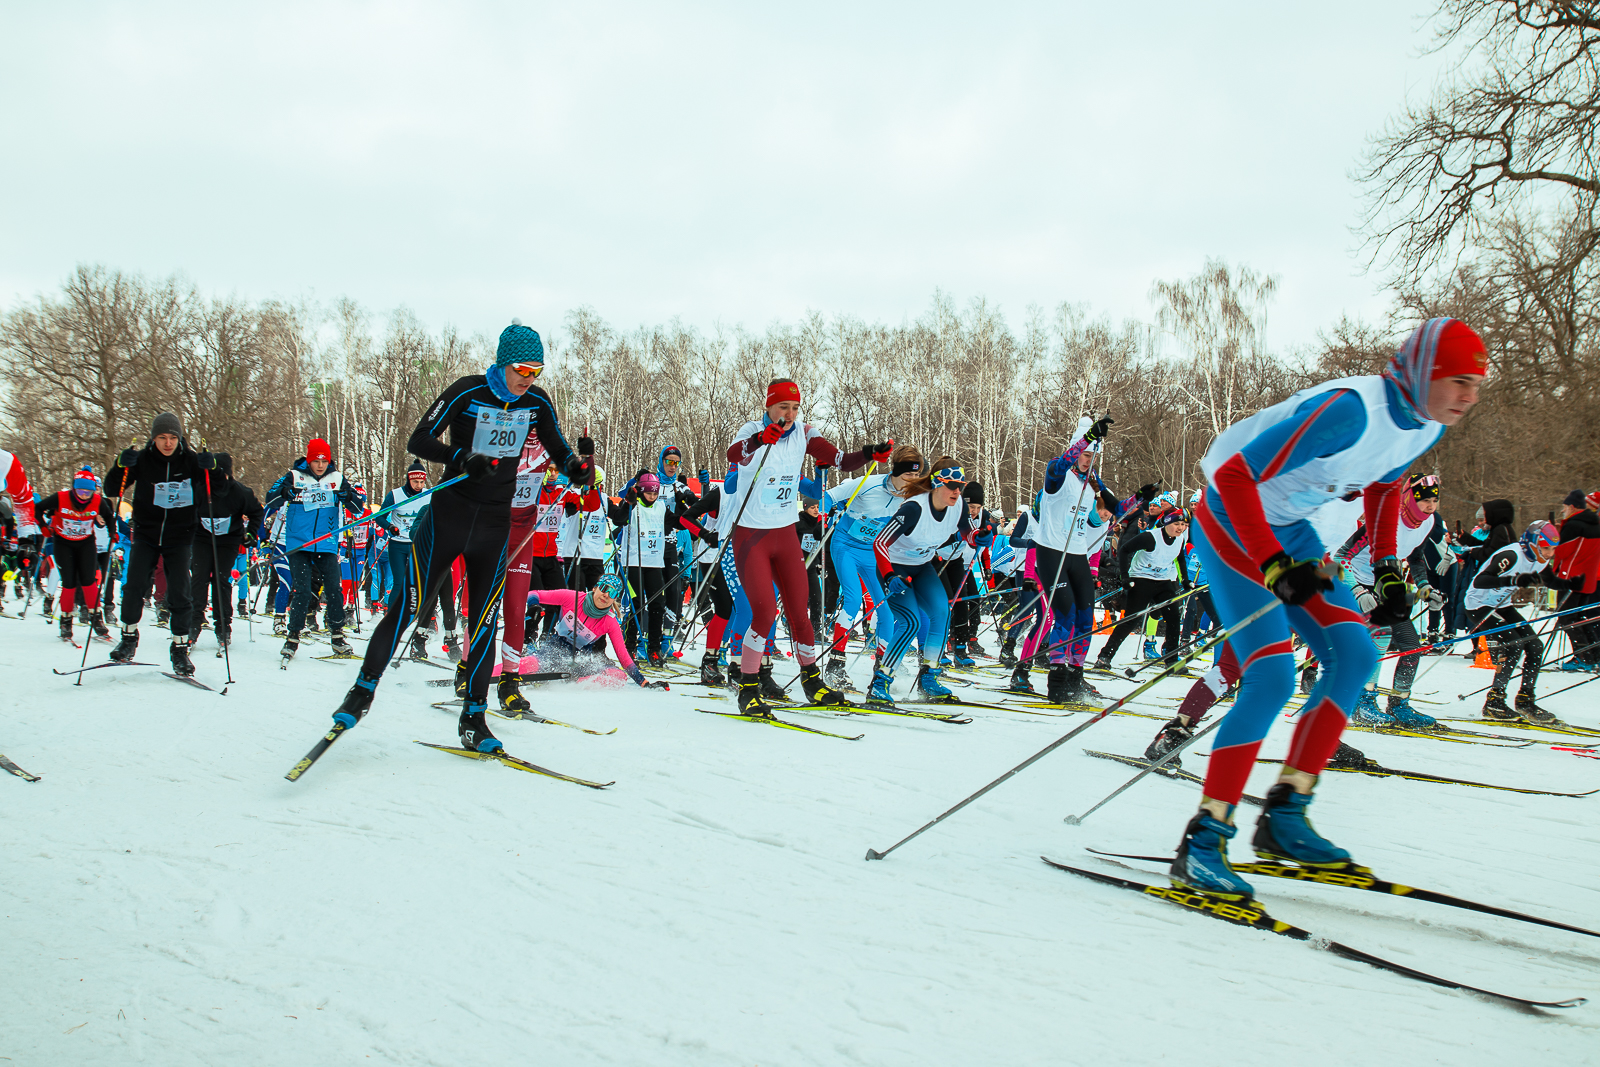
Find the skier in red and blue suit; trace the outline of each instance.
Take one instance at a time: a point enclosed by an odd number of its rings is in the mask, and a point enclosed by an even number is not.
[[[1309,519],[1318,508],[1334,500],[1363,498],[1367,529],[1372,532],[1377,607],[1372,622],[1409,617],[1411,597],[1396,556],[1396,528],[1407,469],[1474,405],[1488,365],[1484,342],[1455,318],[1435,318],[1415,329],[1381,374],[1334,380],[1300,392],[1226,429],[1201,460],[1208,483],[1194,511],[1193,541],[1203,562],[1221,626],[1232,627],[1267,605],[1277,606],[1227,639],[1242,668],[1238,696],[1217,731],[1199,810],[1190,820],[1170,872],[1175,883],[1228,900],[1251,899],[1254,889],[1229,867],[1225,845],[1237,832],[1232,818],[1263,738],[1295,689],[1291,628],[1327,668],[1307,699],[1278,782],[1270,789],[1251,844],[1258,855],[1312,867],[1342,867],[1351,855],[1317,834],[1306,817],[1314,785],[1339,744],[1340,735],[1377,660],[1376,648],[1350,590],[1321,571],[1326,552]]]

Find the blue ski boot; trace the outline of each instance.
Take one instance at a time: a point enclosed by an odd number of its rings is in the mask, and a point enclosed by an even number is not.
[[[957,668],[969,668],[976,667],[976,662],[967,652],[967,645],[957,643],[954,647],[951,665]]]
[[[1278,782],[1269,789],[1252,841],[1252,846],[1257,855],[1263,859],[1288,861],[1308,867],[1341,867],[1350,863],[1350,854],[1322,837],[1310,823],[1307,812],[1313,796],[1296,792],[1289,782]]]
[[[867,703],[893,704],[893,700],[890,690],[892,675],[881,670],[875,670],[867,694]]]
[[[948,649],[941,652],[938,664],[940,668],[944,668],[952,666],[952,661]]]
[[[919,672],[917,679],[917,687],[924,696],[931,700],[942,700],[954,697],[952,691],[946,687],[940,682],[939,677],[942,673],[942,667],[930,667],[925,665]]]
[[[1415,709],[1407,698],[1392,697],[1387,712],[1401,728],[1412,730],[1430,730],[1438,725],[1437,719]]]
[[[1153,661],[1161,658],[1158,652],[1156,639],[1151,638],[1146,638],[1143,643],[1143,659],[1146,661]]]
[[[1398,723],[1395,717],[1379,708],[1374,690],[1363,689],[1352,712],[1351,719],[1359,724],[1374,727],[1394,726]]]
[[[1227,842],[1236,835],[1238,828],[1201,809],[1189,822],[1169,872],[1174,884],[1226,900],[1243,902],[1254,898],[1253,887],[1233,871],[1227,856]]]
[[[486,702],[474,702],[469,699],[464,701],[458,725],[459,737],[463,748],[482,753],[490,753],[504,748],[503,744],[491,733],[485,718]]]

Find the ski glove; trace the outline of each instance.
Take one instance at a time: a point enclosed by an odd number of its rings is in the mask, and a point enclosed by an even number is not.
[[[891,573],[886,576],[880,575],[880,583],[883,588],[886,601],[896,596],[902,589],[906,588],[906,581],[899,573]]]
[[[707,528],[702,531],[700,536],[706,545],[714,547],[719,544],[719,534],[715,529]]]
[[[787,428],[783,423],[770,423],[751,439],[753,443],[764,445],[770,445],[775,443],[780,439]]]
[[[1377,608],[1378,600],[1370,587],[1358,584],[1353,590],[1358,608],[1363,614],[1370,615]]]
[[[1136,494],[1137,498],[1141,505],[1146,505],[1158,495],[1161,480],[1157,478],[1156,482],[1148,483],[1140,487]]]
[[[585,486],[591,484],[593,476],[593,465],[589,457],[592,455],[592,441],[589,445],[591,452],[569,457],[563,470],[572,485]],[[580,441],[580,449],[588,439],[583,437]]]
[[[1379,608],[1372,613],[1371,620],[1381,625],[1401,621],[1409,617],[1415,599],[1412,590],[1403,577],[1400,561],[1391,558],[1379,561],[1374,566],[1374,591],[1380,603]]]
[[[1318,562],[1314,560],[1295,561],[1285,552],[1280,551],[1268,559],[1261,568],[1267,588],[1285,604],[1291,606],[1303,605],[1319,593],[1333,590],[1333,581],[1318,573]]]
[[[860,451],[864,461],[869,460],[882,464],[890,460],[894,446],[892,441],[863,445]]]
[[[124,468],[130,468],[137,464],[139,454],[138,450],[130,447],[122,451],[118,458],[117,465]]]
[[[577,451],[580,456],[587,457],[592,457],[594,453],[594,442],[587,434],[587,429],[584,434],[579,437]]]
[[[576,515],[578,511],[578,505],[573,501],[569,499],[563,503],[563,509],[566,516],[570,517]]]
[[[1429,611],[1441,611],[1444,605],[1444,594],[1432,584],[1418,587],[1417,594],[1426,596]]]
[[[1084,434],[1084,439],[1091,443],[1102,440],[1106,437],[1110,427],[1115,420],[1107,416],[1095,422]]]
[[[468,455],[463,465],[469,481],[481,481],[491,474],[497,462],[495,458],[483,453],[473,452]]]
[[[1516,575],[1515,582],[1516,587],[1521,588],[1525,588],[1540,585],[1543,581],[1543,577],[1537,573],[1524,573]]]
[[[212,453],[203,451],[196,454],[196,461],[201,468],[208,471],[216,469],[216,456]]]

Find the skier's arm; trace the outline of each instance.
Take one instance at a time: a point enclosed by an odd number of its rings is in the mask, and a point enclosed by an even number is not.
[[[1473,580],[1472,587],[1480,589],[1497,589],[1517,586],[1517,576],[1506,574],[1514,564],[1514,554],[1502,550],[1495,553],[1481,568]]]
[[[468,395],[479,385],[471,375],[459,379],[439,395],[412,433],[407,443],[407,451],[424,460],[441,464],[462,463],[471,449],[446,445],[437,438],[448,429],[453,418],[466,407]]]
[[[392,536],[398,533],[398,527],[394,525],[389,517],[393,513],[386,510],[397,502],[394,498],[398,490],[391,490],[384,498],[379,510],[385,512],[374,519],[375,524],[388,535]]]
[[[60,497],[59,493],[53,493],[43,497],[35,507],[35,520],[42,530],[47,528],[58,509]]]
[[[876,568],[881,579],[893,574],[893,565],[887,554],[888,547],[902,536],[911,533],[919,522],[921,515],[921,506],[916,500],[905,502],[874,539],[873,545]]]
[[[822,502],[822,512],[827,513],[847,502],[855,492],[857,487],[865,480],[865,476],[859,476],[842,482],[824,491],[818,499]]]
[[[1134,553],[1140,550],[1153,551],[1155,547],[1153,531],[1146,530],[1129,536],[1125,535],[1120,539],[1117,552],[1119,568],[1119,573],[1126,575],[1131,560]]]
[[[1259,494],[1259,484],[1321,457],[1331,456],[1353,445],[1366,429],[1366,408],[1357,392],[1341,389],[1307,398],[1291,417],[1267,429],[1221,465],[1211,479],[1225,511],[1251,560],[1263,568],[1273,557],[1283,552],[1266,518]]]
[[[242,486],[244,498],[239,508],[244,521],[244,533],[259,535],[264,515],[264,509],[252,490]]]
[[[285,473],[269,488],[265,502],[265,506],[270,509],[275,509],[285,503],[290,498],[293,478],[293,471]]]

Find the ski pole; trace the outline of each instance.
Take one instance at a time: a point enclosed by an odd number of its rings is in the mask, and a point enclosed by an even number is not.
[[[1381,656],[1380,660],[1419,653],[1435,648],[1441,648],[1464,641],[1472,641],[1478,638],[1522,626],[1528,626],[1592,607],[1594,605],[1580,605],[1575,607],[1525,620],[1521,620],[1486,630],[1475,630],[1457,637],[1446,638],[1410,649]]]
[[[1094,725],[1151,688],[1162,679],[1206,650],[1220,644],[1275,609],[1283,607],[1283,602],[1275,598],[1221,633],[1205,646],[1157,675],[1077,727],[1065,734],[935,818],[883,851],[869,849],[866,854],[866,860],[881,860],[906,843],[976,800]]]
[[[1556,666],[1562,662],[1571,659],[1581,653],[1600,646],[1600,640],[1576,649],[1552,662],[1541,664],[1541,671],[1547,668]],[[1491,681],[1490,686],[1485,686],[1467,693],[1458,694],[1458,701],[1485,692],[1494,685]]]
[[[1183,750],[1219,726],[1226,716],[1219,716],[1202,730],[1194,734],[1157,760],[1141,770],[1131,779],[1080,815],[1067,815],[1062,820],[1069,825],[1079,825],[1096,811],[1126,791],[1149,774],[1158,771],[1168,763],[1178,757]]]
[[[209,469],[203,472],[207,504],[207,513],[211,523],[207,531],[213,563],[211,579],[213,604],[219,624],[231,609],[231,590],[222,583],[216,545],[216,517],[214,511],[214,503],[209,486]],[[231,676],[231,655],[229,651],[231,636],[231,627],[228,639],[222,643],[227,680],[219,695],[227,696],[228,687],[235,682]],[[221,603],[216,602],[219,595],[223,598]],[[196,620],[196,634],[198,631],[198,620]]]
[[[843,511],[847,513],[850,506],[856,496],[874,474],[878,464],[877,460],[872,460],[866,473],[862,476],[855,490],[853,490],[843,507]],[[809,570],[814,561],[824,550],[828,539],[837,525],[837,522],[826,529],[823,536],[818,545],[805,560],[804,569]],[[889,439],[888,443],[892,451],[894,444],[894,439]]]
[[[420,492],[370,515],[361,518],[354,522],[330,531],[302,544],[293,550],[289,550],[289,554],[303,550],[326,539],[340,534],[371,521],[378,516],[385,514],[419,497],[429,495],[448,486],[464,480],[469,476],[464,473]]]

